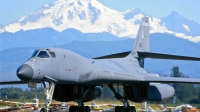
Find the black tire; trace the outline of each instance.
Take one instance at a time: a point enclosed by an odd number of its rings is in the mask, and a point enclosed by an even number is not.
[[[54,112],[54,109],[52,108],[50,108],[50,112]]]
[[[83,106],[78,109],[78,106],[70,106],[70,108],[69,108],[69,112],[90,112],[90,107],[89,106]],[[78,109],[78,110],[77,110]]]
[[[133,112],[136,112],[136,110],[135,106],[130,106],[133,108]]]
[[[121,106],[116,106],[115,108],[115,112],[121,112]]]
[[[48,111],[44,108],[43,108],[39,111],[42,112],[52,112],[52,109],[49,109]]]
[[[39,111],[41,112],[45,112],[45,109],[43,108]]]
[[[90,112],[90,110],[89,106],[83,106],[77,109],[79,110],[76,112]]]
[[[125,112],[133,112],[133,107],[131,106],[127,106],[125,110]]]
[[[70,112],[76,112],[76,111],[78,107],[76,106],[70,106],[69,111]]]
[[[84,106],[84,110],[81,112],[90,112],[90,107],[88,106]]]
[[[136,112],[135,106],[127,106],[125,110],[125,112]]]

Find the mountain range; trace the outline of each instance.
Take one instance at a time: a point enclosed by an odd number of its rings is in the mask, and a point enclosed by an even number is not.
[[[129,9],[124,12],[120,12],[109,8],[100,3],[96,0],[60,0],[49,4],[42,7],[26,16],[22,17],[18,20],[2,27],[0,27],[0,32],[10,32],[14,33],[21,30],[27,31],[28,30],[33,30],[45,28],[51,28],[59,32],[71,28],[77,29],[83,33],[96,33],[107,32],[112,34],[118,37],[128,37],[135,38],[136,36],[140,21],[143,16],[149,16],[151,25],[151,33],[169,33],[179,37],[187,39],[191,41],[196,42],[200,41],[200,24],[190,19],[185,18],[173,10],[170,14],[165,17],[161,18],[156,18],[144,13],[138,8]]]
[[[49,46],[60,45],[68,43],[70,43],[77,40],[82,41],[109,41],[126,39],[128,38],[118,38],[118,37],[107,32],[97,33],[83,33],[78,30],[70,28],[67,29],[62,31],[63,32],[59,32],[51,28],[43,28],[41,29],[30,30],[24,31],[22,30],[15,33],[6,32],[2,33],[0,33],[0,51],[5,49],[19,47],[40,47]]]

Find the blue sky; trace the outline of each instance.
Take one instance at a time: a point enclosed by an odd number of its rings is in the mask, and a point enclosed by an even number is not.
[[[190,18],[199,23],[200,23],[200,0],[97,0],[106,6],[108,6],[108,7],[122,12],[130,8],[134,8],[137,7],[147,14],[151,15],[155,17],[160,18],[170,14],[170,12],[174,10],[183,16],[187,18]],[[14,21],[19,19],[21,17],[33,12],[44,5],[57,0],[0,0],[0,24],[6,25]]]

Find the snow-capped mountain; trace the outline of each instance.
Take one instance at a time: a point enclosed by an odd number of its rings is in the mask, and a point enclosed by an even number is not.
[[[106,7],[97,1],[95,0],[60,0],[52,4],[46,5],[34,12],[29,15],[23,17],[17,21],[8,25],[9,26],[5,26],[5,30],[9,32],[15,32],[21,29],[24,30],[36,29],[41,28],[50,27],[58,31],[60,31],[64,30],[68,28],[74,28],[81,31],[81,32],[85,33],[92,32],[90,33],[97,32],[102,32],[106,31],[119,36],[124,36],[122,32],[127,32],[125,27],[129,24],[124,20],[123,19],[123,14],[119,12]],[[126,23],[124,24],[121,23]]]
[[[84,33],[93,33],[108,32],[119,37],[136,37],[137,32],[141,18],[147,15],[138,8],[128,10],[124,12],[120,12],[109,8],[100,3],[96,0],[59,0],[55,2],[44,6],[32,13],[19,19],[19,20],[7,25],[2,28],[0,28],[0,32],[16,32],[20,30],[26,30],[39,29],[49,27],[54,29],[60,32],[64,30],[69,28],[73,28],[78,30]],[[185,38],[192,41],[200,41],[200,36],[199,31],[200,24],[188,19],[182,18],[184,17],[177,18],[176,15],[180,16],[173,13],[161,19],[155,18],[150,16],[151,33],[159,32],[160,33],[170,33],[180,37]]]
[[[168,16],[161,18],[161,24],[164,24],[166,27],[168,29],[175,32],[183,33],[187,35],[196,36],[200,36],[200,24],[199,24],[196,22],[190,19],[187,19],[182,16],[176,12],[174,11],[172,11],[171,14],[168,15]]]
[[[134,18],[134,16],[141,14],[141,15],[147,16],[148,15],[141,11],[139,8],[128,9],[127,11],[123,12],[124,18],[125,20],[128,20]],[[137,20],[135,24],[138,24]],[[139,20],[139,21],[141,21]],[[140,22],[139,23],[140,23]]]

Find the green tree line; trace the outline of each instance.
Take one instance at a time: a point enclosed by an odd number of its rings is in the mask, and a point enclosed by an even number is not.
[[[198,84],[183,84],[177,83],[175,84],[171,84],[174,88],[176,92],[176,103],[186,103],[195,104],[200,103],[200,85]],[[172,66],[171,73],[171,77],[176,77],[189,78],[189,77],[184,75],[180,70],[178,66],[174,66],[173,68]]]
[[[26,100],[30,99],[28,100],[35,98],[37,95],[37,98],[42,99],[44,99],[44,95],[43,88],[32,89],[28,89],[28,87],[26,90],[22,90],[22,88],[14,87],[4,87],[0,89],[0,99],[7,99],[11,100],[10,99],[22,100]]]

